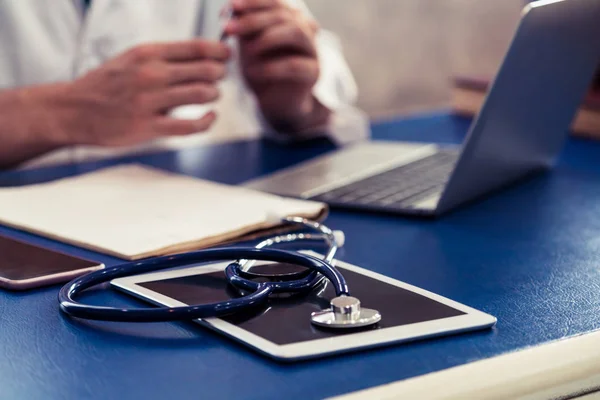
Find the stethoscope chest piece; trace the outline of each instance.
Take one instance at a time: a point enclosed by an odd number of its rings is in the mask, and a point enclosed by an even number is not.
[[[311,313],[311,322],[318,326],[333,328],[357,328],[369,326],[378,323],[381,319],[381,315],[378,311],[361,307],[360,301],[356,298],[349,296],[340,296],[331,300],[331,309]]]

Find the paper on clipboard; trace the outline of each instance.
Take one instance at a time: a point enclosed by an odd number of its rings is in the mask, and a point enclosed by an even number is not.
[[[243,188],[215,183],[135,164],[126,164],[52,182],[22,187],[0,188],[0,223],[93,250],[130,260],[175,253],[214,246],[264,230],[277,229],[279,225],[273,221],[272,216],[303,216],[320,220],[326,216],[328,209],[323,203],[285,198]]]

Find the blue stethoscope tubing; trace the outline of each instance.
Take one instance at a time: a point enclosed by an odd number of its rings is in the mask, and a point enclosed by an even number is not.
[[[182,254],[166,256],[119,265],[94,272],[74,279],[60,290],[58,298],[61,311],[73,317],[83,319],[122,322],[156,322],[199,319],[225,316],[242,311],[265,303],[271,294],[282,293],[298,293],[312,289],[321,283],[325,277],[331,282],[337,296],[349,296],[349,289],[343,275],[326,260],[302,253],[276,249],[228,247],[204,250]],[[301,279],[292,281],[266,282],[256,282],[245,278],[239,262],[230,263],[225,271],[228,281],[237,288],[251,293],[244,296],[218,303],[168,308],[116,308],[83,304],[73,300],[82,291],[117,278],[195,264],[235,260],[242,259],[294,264],[308,269],[312,271]]]

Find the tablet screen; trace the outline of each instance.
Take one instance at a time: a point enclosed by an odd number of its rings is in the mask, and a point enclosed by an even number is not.
[[[15,281],[44,277],[57,274],[74,271],[85,270],[99,265],[99,263],[62,253],[4,236],[0,236],[0,277],[8,280]]]
[[[309,294],[296,297],[271,298],[267,306],[250,313],[238,314],[221,319],[279,345],[284,345],[358,332],[355,330],[335,330],[314,326],[310,321],[311,312],[329,308],[329,302],[336,294],[329,283],[316,289]],[[360,330],[382,329],[459,316],[466,313],[409,290],[339,267],[346,279],[352,295],[360,299],[364,307],[378,309],[383,317],[379,324]],[[219,302],[235,297],[235,292],[229,288],[223,272],[210,273],[150,282],[138,283],[142,287],[189,305]],[[280,273],[284,271],[297,270],[296,266],[277,264],[256,266],[252,271],[266,273]]]

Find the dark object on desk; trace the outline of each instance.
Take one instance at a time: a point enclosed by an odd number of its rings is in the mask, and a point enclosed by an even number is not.
[[[593,84],[592,85],[593,90],[600,90],[600,67],[599,67],[596,73]]]
[[[287,170],[246,183],[246,187],[282,195],[321,201],[334,207],[428,216],[438,216],[512,185],[531,175],[551,168],[561,151],[571,122],[596,70],[600,56],[600,47],[586,39],[600,36],[600,28],[596,16],[600,14],[600,0],[572,0],[561,2],[538,2],[525,10],[512,42],[477,119],[473,123],[466,141],[459,147],[449,148],[430,144],[365,142]]]
[[[13,239],[0,235],[0,287],[13,290],[22,290],[66,282],[77,276],[103,268],[102,264],[62,253]]]
[[[458,76],[453,79],[453,86],[451,107],[456,114],[471,117],[475,116],[479,113],[489,89],[491,83],[491,79],[483,77],[473,76]],[[595,80],[585,98],[579,108],[576,115],[571,124],[571,131],[574,136],[600,139],[600,69],[596,74]]]
[[[279,294],[270,297],[267,303],[243,312],[217,318],[194,320],[202,325],[227,336],[273,359],[288,362],[304,360],[390,345],[486,329],[496,326],[496,317],[413,286],[338,260],[337,265],[344,275],[353,296],[360,298],[361,303],[371,305],[381,311],[382,319],[375,324],[347,329],[334,329],[308,323],[306,316],[327,308],[337,295],[333,285],[325,283],[308,292]],[[239,297],[239,293],[232,289],[223,271],[228,262],[163,273],[135,276],[113,281],[112,285],[145,301],[164,306],[223,303]],[[272,264],[255,265],[254,272],[270,275],[302,272],[303,268],[294,265]],[[261,278],[262,282],[273,280]]]
[[[279,345],[291,344],[306,341],[349,335],[359,332],[376,330],[465,315],[464,312],[405,289],[350,271],[343,271],[357,296],[364,300],[366,304],[374,304],[381,308],[385,317],[378,325],[352,330],[334,330],[315,327],[306,323],[306,316],[314,311],[327,308],[331,299],[336,297],[331,285],[325,285],[326,291],[316,290],[307,295],[271,299],[267,306],[259,309],[252,313],[236,314],[220,319]],[[143,283],[143,287],[186,304],[203,304],[220,302],[239,297],[230,287],[222,272],[209,273]],[[281,273],[280,264],[279,265],[259,266],[255,269],[264,273]],[[291,265],[290,270],[295,272],[302,269]]]

